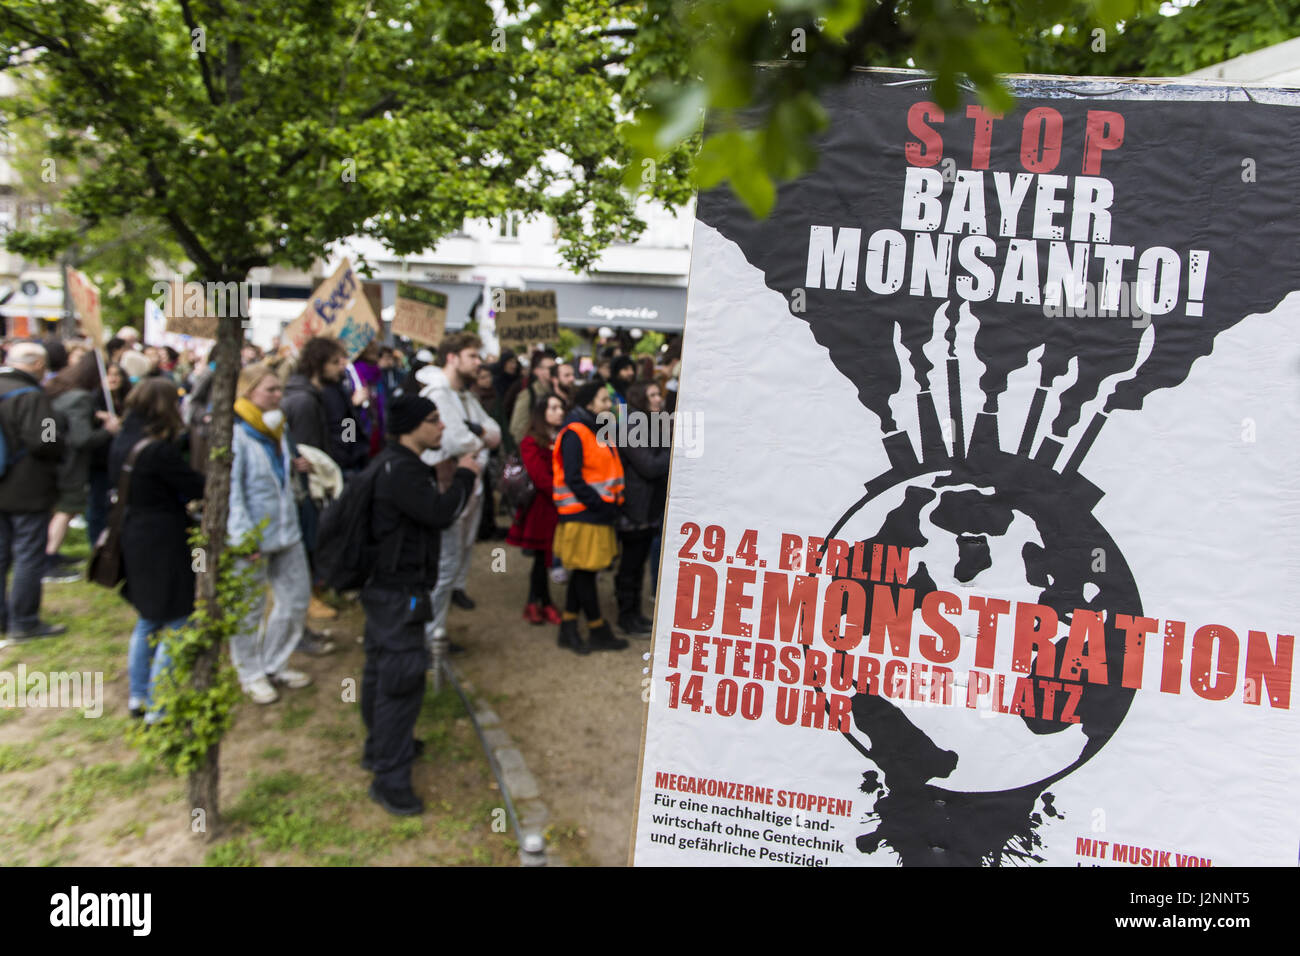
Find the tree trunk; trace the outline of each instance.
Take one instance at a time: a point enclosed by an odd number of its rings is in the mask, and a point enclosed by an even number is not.
[[[231,463],[229,450],[231,445],[234,395],[244,334],[240,317],[219,318],[217,340],[210,358],[216,362],[211,393],[210,459],[206,464],[206,482],[201,530],[204,539],[205,561],[197,580],[197,600],[204,605],[211,619],[219,618],[221,610],[217,603],[217,586],[220,558],[225,546],[229,502]],[[192,811],[201,810],[202,830],[210,840],[219,826],[219,744],[213,744],[199,767],[189,773],[188,794]],[[215,637],[195,662],[193,677],[195,690],[212,688],[219,668],[222,648]],[[213,281],[227,281],[224,276]]]

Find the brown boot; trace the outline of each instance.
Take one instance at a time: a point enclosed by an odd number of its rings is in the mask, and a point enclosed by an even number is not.
[[[310,599],[308,610],[308,617],[323,620],[332,620],[338,617],[338,611],[321,600],[314,593]]]

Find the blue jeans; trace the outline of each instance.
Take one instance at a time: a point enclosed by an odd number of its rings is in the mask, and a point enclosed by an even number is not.
[[[156,646],[151,646],[150,637],[159,631],[180,629],[188,622],[188,616],[167,622],[139,619],[131,636],[128,650],[129,694],[132,703],[138,705],[142,703],[152,710],[152,693],[160,674],[171,665],[164,638],[159,640]]]
[[[50,511],[32,513],[0,512],[0,633],[6,630],[20,632],[35,628],[40,624],[39,613],[42,592],[41,580],[45,567],[45,551]],[[6,584],[6,577],[12,567],[12,580]]]

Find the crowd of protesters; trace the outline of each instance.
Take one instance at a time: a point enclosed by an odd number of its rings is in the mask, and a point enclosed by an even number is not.
[[[650,634],[644,595],[657,570],[670,452],[667,442],[618,443],[602,425],[609,417],[669,411],[676,387],[678,348],[636,358],[616,346],[598,350],[586,376],[547,348],[487,357],[475,333],[450,332],[438,347],[403,350],[375,342],[352,359],[336,339],[314,338],[296,352],[244,346],[233,407],[228,541],[258,534],[257,551],[247,561],[257,581],[251,610],[230,644],[230,657],[245,695],[264,706],[312,679],[290,665],[293,654],[329,655],[334,643],[307,624],[337,617],[339,602],[359,597],[366,617],[362,715],[368,732],[362,764],[376,774],[371,796],[393,814],[419,813],[423,806],[410,789],[410,765],[420,748],[413,735],[433,642],[446,639],[450,609],[475,610],[467,583],[476,540],[503,538],[531,560],[523,619],[528,627],[551,625],[559,647],[580,654],[628,647],[600,607],[596,574],[615,569],[616,628],[630,637]],[[91,544],[119,535],[124,595],[139,616],[128,646],[129,710],[148,724],[162,718],[152,693],[168,663],[168,634],[184,626],[194,610],[195,573],[188,536],[203,498],[212,416],[212,364],[191,352],[143,345],[129,327],[96,352],[88,341],[5,341],[0,395],[0,632],[11,645],[64,633],[67,627],[40,616],[42,586],[79,579],[78,563],[60,553],[70,527],[84,527]],[[320,568],[322,516],[346,489],[366,485],[364,520],[376,557],[361,592],[331,592]],[[566,589],[557,604],[551,587]]]

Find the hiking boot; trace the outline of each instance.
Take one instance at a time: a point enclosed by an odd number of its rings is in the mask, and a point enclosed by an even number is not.
[[[310,599],[307,613],[307,617],[324,620],[332,620],[338,617],[339,612],[316,596],[312,595]]]
[[[562,615],[555,606],[549,604],[541,608],[545,622],[558,625],[562,620]]]
[[[566,620],[561,619],[557,641],[559,647],[572,650],[580,655],[588,654],[590,649],[580,636],[578,629],[578,623],[576,619]]]
[[[452,603],[461,608],[467,610],[472,610],[476,607],[476,603],[462,590],[456,588],[452,593],[450,599]]]
[[[545,619],[540,605],[535,602],[530,602],[524,607],[523,616],[531,625],[540,625],[544,623]]]
[[[648,622],[638,614],[620,614],[618,620],[618,626],[620,630],[629,635],[641,637],[649,636],[651,629]]]
[[[372,782],[369,791],[369,797],[391,814],[401,816],[413,816],[421,814],[424,809],[424,804],[413,792],[409,787],[402,790],[390,790],[381,786],[376,782]]]
[[[609,650],[620,650],[628,647],[628,642],[624,639],[616,637],[613,633],[608,623],[602,620],[600,624],[589,628],[589,641],[590,649],[594,651]]]

